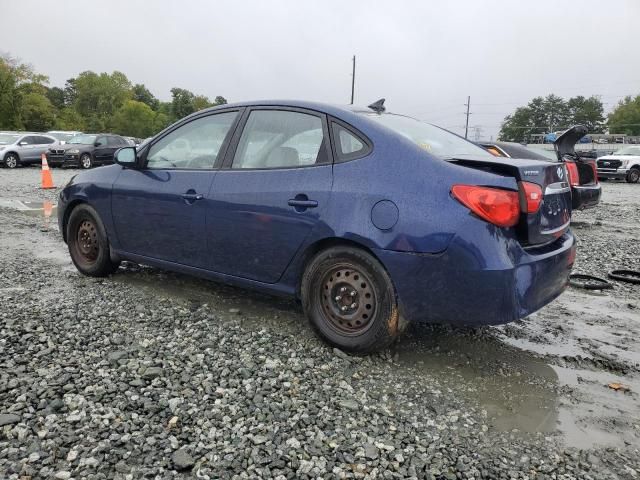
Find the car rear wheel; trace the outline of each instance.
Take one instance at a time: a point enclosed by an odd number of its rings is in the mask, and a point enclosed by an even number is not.
[[[93,161],[92,163],[92,158],[90,154],[85,153],[81,156],[79,161],[81,168],[85,169],[89,169],[92,167]]]
[[[19,165],[20,161],[17,155],[13,153],[10,153],[6,155],[5,160],[5,165],[6,167],[11,169],[15,168]]]
[[[67,226],[67,242],[70,255],[75,266],[82,273],[89,276],[100,277],[106,276],[114,272],[119,267],[119,262],[113,262],[110,257],[110,248],[104,227],[96,211],[91,207],[85,204],[81,204],[74,208],[70,215]]]
[[[640,179],[640,169],[636,168],[632,168],[628,173],[626,179],[627,183],[637,183]]]
[[[318,253],[308,265],[302,279],[301,294],[304,311],[311,324],[318,334],[330,344],[346,351],[363,353],[377,351],[390,345],[398,336],[401,330],[395,290],[388,274],[378,261],[368,253],[360,249],[349,247],[333,247]]]

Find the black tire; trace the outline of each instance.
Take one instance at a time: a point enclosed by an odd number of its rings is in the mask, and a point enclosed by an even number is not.
[[[570,274],[569,279],[570,277],[569,283],[571,286],[588,290],[601,290],[612,289],[613,285],[605,279],[598,277],[590,275],[584,274]]]
[[[613,279],[629,283],[636,284],[640,284],[640,271],[634,270],[622,269],[614,270],[608,273],[608,276]]]
[[[626,180],[629,183],[637,183],[640,179],[640,169],[634,167],[627,173]]]
[[[77,269],[85,275],[95,277],[104,277],[116,271],[120,262],[113,262],[110,257],[110,247],[104,226],[97,213],[90,205],[80,204],[72,210],[67,224],[66,235],[69,252],[73,262]]]
[[[21,164],[19,156],[15,153],[11,152],[6,155],[4,159],[4,165],[8,168],[12,169],[15,168]]]
[[[301,298],[304,311],[312,326],[320,336],[330,344],[346,351],[361,353],[367,353],[380,350],[391,344],[400,335],[403,324],[399,315],[395,290],[389,275],[376,259],[363,250],[350,247],[332,247],[317,254],[306,267],[301,284]]]
[[[80,168],[85,169],[90,169],[93,165],[93,161],[92,157],[89,153],[85,153],[80,156],[79,160],[79,164]]]

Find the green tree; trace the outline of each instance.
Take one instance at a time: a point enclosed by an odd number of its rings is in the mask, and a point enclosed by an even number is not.
[[[77,96],[77,92],[75,82],[76,82],[75,78],[71,78],[66,81],[64,89],[63,88],[64,94],[64,102],[65,106],[70,106],[74,104],[76,100]]]
[[[171,107],[171,116],[174,121],[182,118],[196,111],[193,104],[195,96],[193,93],[185,89],[175,87],[171,89],[172,98]]]
[[[49,100],[54,107],[59,110],[65,107],[65,102],[64,89],[57,87],[50,87],[52,88],[47,88],[46,95]]]
[[[640,135],[640,94],[634,98],[630,96],[624,98],[609,115],[608,119],[609,133],[616,134]]]
[[[582,96],[576,96],[568,100],[567,105],[570,113],[571,123],[574,125],[580,124],[586,126],[589,133],[604,133],[604,110],[603,105],[599,98],[594,96],[586,98]]]
[[[74,108],[87,119],[87,127],[94,131],[108,129],[112,118],[115,113],[131,96],[131,84],[124,74],[116,71],[111,74],[103,73],[98,74],[90,71],[85,71],[78,75],[74,82],[75,92]]]
[[[132,89],[132,98],[133,100],[147,104],[152,110],[157,110],[159,106],[159,100],[142,84],[135,84]]]
[[[27,93],[22,100],[21,111],[21,118],[24,129],[32,131],[47,131],[53,126],[55,118],[53,106],[47,97],[39,93]]]
[[[24,128],[22,116],[23,112],[23,102],[27,94],[36,93],[42,94],[46,91],[45,86],[48,81],[48,77],[36,73],[30,65],[22,63],[19,60],[8,55],[2,55],[0,58],[0,128],[9,129],[19,129]],[[43,103],[38,99],[31,97],[29,107],[30,109],[34,107],[34,103]]]
[[[214,105],[210,101],[206,96],[200,95],[196,95],[193,99],[192,103],[194,111],[204,110],[202,109],[208,108]]]
[[[67,130],[84,131],[86,128],[86,124],[84,119],[74,108],[70,107],[65,107],[60,110],[56,118],[54,125],[56,129],[63,130]]]
[[[165,128],[170,124],[170,117],[166,114],[162,112],[157,112],[154,119],[153,124],[153,130],[152,135],[156,134]]]
[[[225,97],[221,96],[216,96],[215,99],[215,105],[221,105],[226,104],[228,103]]]
[[[141,138],[145,138],[154,134],[154,121],[157,114],[145,103],[134,100],[127,100],[114,115],[112,124],[116,133]]]

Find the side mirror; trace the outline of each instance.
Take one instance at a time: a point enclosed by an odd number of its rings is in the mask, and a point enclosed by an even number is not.
[[[94,143],[94,147],[98,147],[102,145],[102,143],[97,141],[95,142]]]
[[[22,141],[18,143],[20,144],[18,145],[23,146],[28,145],[28,142],[24,141]]]
[[[137,155],[135,147],[123,147],[116,151],[114,155],[114,159],[116,163],[124,167],[135,168],[137,163]]]

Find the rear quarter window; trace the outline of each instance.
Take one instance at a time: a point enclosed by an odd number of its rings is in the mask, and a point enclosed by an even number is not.
[[[337,161],[342,162],[361,158],[369,154],[372,149],[372,144],[365,136],[354,129],[341,122],[334,120],[331,125],[335,154]]]

